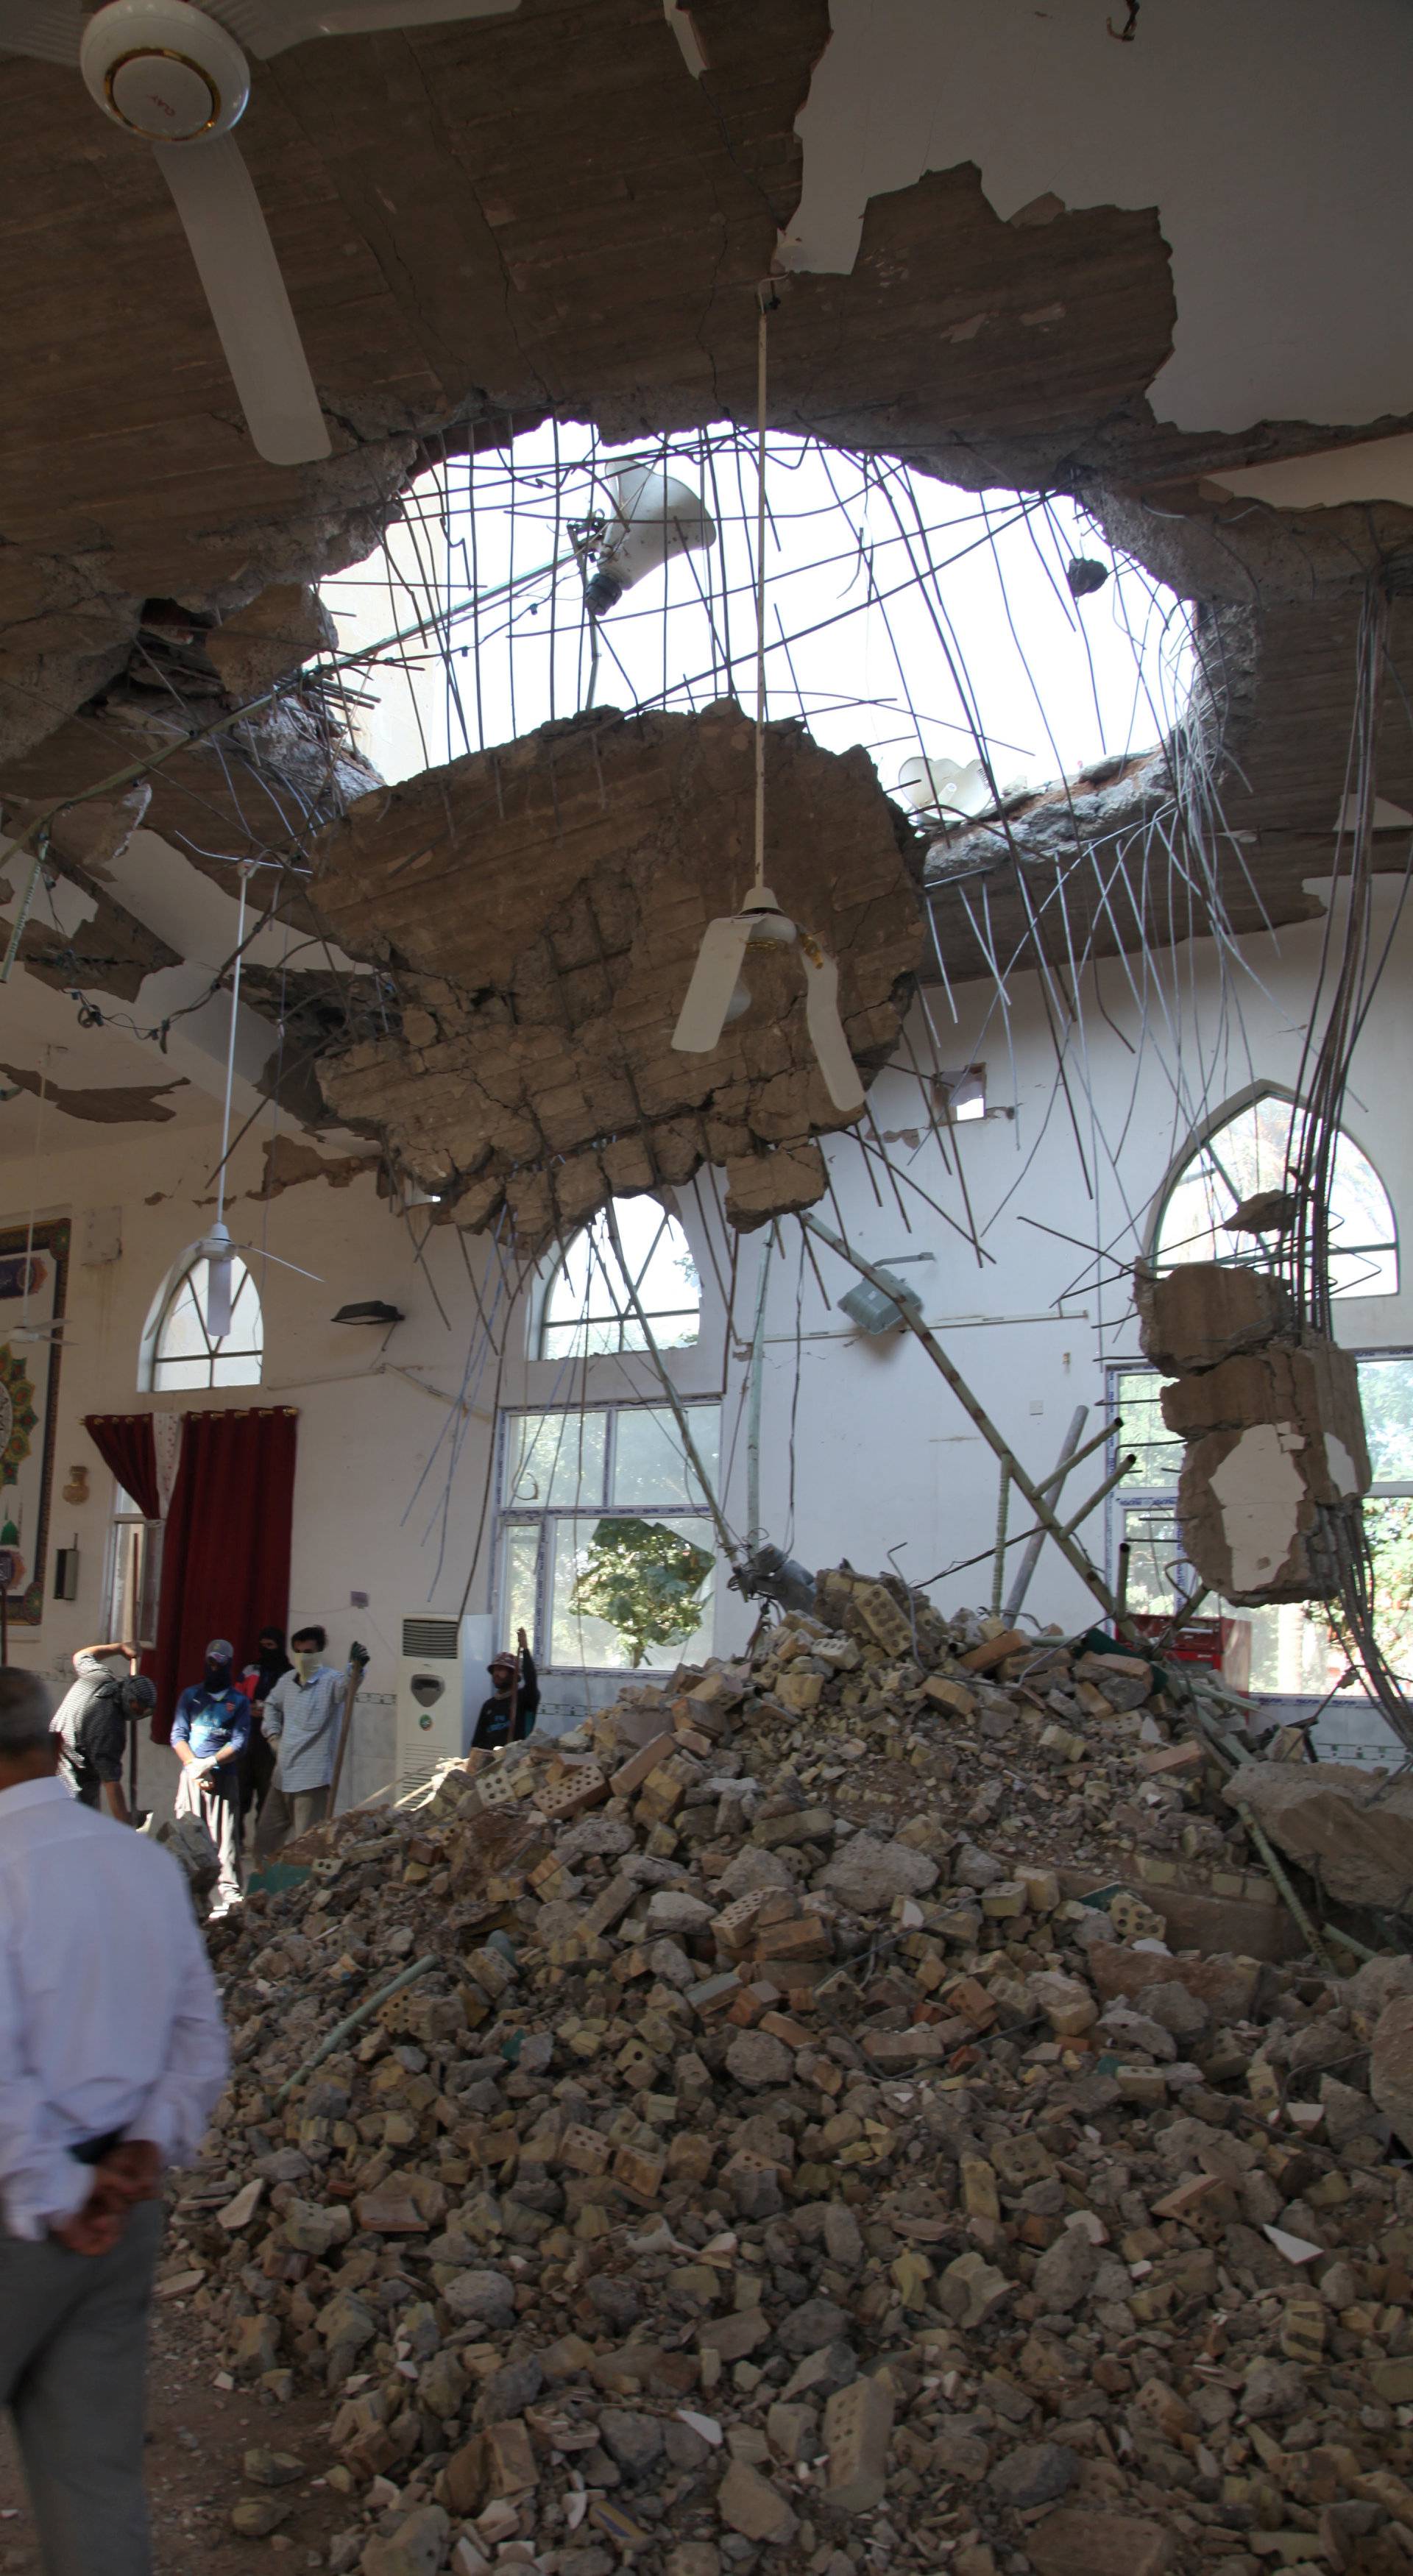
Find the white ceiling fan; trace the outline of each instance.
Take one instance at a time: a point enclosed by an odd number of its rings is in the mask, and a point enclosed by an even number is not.
[[[328,456],[329,435],[259,200],[232,132],[249,102],[248,52],[264,60],[314,37],[424,26],[513,13],[520,0],[205,0],[112,0],[89,16],[77,0],[0,0],[0,48],[78,69],[97,107],[136,139],[149,143],[176,205],[255,446],[273,464],[289,466]]]
[[[806,1024],[823,1079],[835,1108],[854,1116],[864,1107],[864,1090],[846,1038],[838,1008],[838,966],[813,936],[782,913],[770,888],[757,881],[738,913],[713,920],[707,927],[671,1043],[676,1051],[709,1052],[719,1041],[726,1025],[743,1015],[752,998],[740,970],[751,946],[797,945],[806,975]]]

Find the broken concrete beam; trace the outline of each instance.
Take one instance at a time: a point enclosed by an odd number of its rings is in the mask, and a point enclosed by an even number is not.
[[[1354,1356],[1324,1343],[1297,1349],[1272,1349],[1235,1358],[1198,1377],[1183,1379],[1163,1391],[1164,1418],[1188,1443],[1179,1486],[1178,1517],[1186,1551],[1195,1569],[1216,1592],[1239,1604],[1326,1597],[1336,1585],[1337,1569],[1326,1514],[1366,1493],[1371,1479]]]
[[[273,583],[203,638],[206,657],[214,665],[226,694],[238,704],[255,698],[295,671],[319,651],[337,646],[338,635],[332,618],[312,586],[294,583]]]

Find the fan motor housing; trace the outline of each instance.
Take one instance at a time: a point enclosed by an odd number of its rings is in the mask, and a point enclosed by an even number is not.
[[[186,0],[112,0],[86,23],[79,64],[91,96],[107,116],[127,131],[149,142],[176,144],[208,140],[232,129],[249,99],[249,69],[240,47],[226,29]]]

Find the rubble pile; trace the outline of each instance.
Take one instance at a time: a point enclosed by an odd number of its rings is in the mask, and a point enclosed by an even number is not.
[[[1141,1659],[938,1615],[921,1599],[843,1570],[820,1577],[816,1618],[789,1614],[746,1659],[629,1690],[572,1736],[454,1765],[401,1807],[362,1810],[304,1839],[309,1877],[212,1928],[237,2059],[231,2107],[214,2160],[186,2185],[167,2282],[207,2320],[227,2370],[279,2401],[300,2383],[329,2390],[329,2479],[349,2508],[328,2565],[365,2576],[611,2576],[623,2564],[652,2576],[857,2576],[891,2567],[1003,2576],[1246,2576],[1307,2559],[1350,2576],[1405,2576],[1412,2549],[1413,1961],[1377,1960],[1341,1981],[1310,1964],[1184,1950],[1159,1910],[1109,1867],[1124,1826],[1233,1857],[1240,1832],[1179,1709]],[[255,2452],[236,2528],[278,2540],[298,2462]]]

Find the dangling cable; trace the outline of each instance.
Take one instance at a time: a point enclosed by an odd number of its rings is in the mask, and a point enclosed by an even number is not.
[[[46,1099],[46,1087],[50,1050],[45,1046],[40,1052],[31,1174],[30,1201],[28,1220],[20,1328],[21,1333],[28,1333],[30,1288],[33,1265],[33,1249],[40,1166],[40,1154]]]
[[[239,1000],[243,960],[249,869],[244,863],[239,867],[240,887],[236,948],[232,981],[231,1004],[224,1097],[221,1154],[218,1181],[217,1227],[223,1225]]]
[[[765,886],[765,730],[766,706],[765,553],[766,521],[766,484],[768,288],[759,289],[757,356],[757,505],[756,568],[757,682],[755,732],[755,834],[754,891],[758,896]]]

